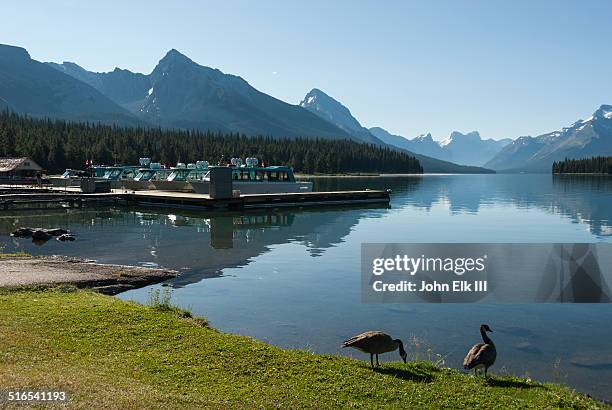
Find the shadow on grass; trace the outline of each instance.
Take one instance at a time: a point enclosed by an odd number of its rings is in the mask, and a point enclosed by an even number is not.
[[[417,369],[404,369],[384,367],[373,368],[375,372],[407,380],[418,382],[427,383],[431,382],[435,379],[432,375]]]
[[[547,388],[543,385],[538,383],[528,382],[524,380],[516,379],[507,379],[495,378],[488,376],[490,377],[485,380],[485,384],[492,387],[518,388]]]

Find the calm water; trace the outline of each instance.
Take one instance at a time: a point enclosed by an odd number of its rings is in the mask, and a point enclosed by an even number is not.
[[[578,177],[554,178],[549,175],[480,175],[472,176],[440,176],[372,178],[316,178],[316,190],[376,188],[392,188],[391,207],[339,208],[308,210],[284,210],[225,215],[173,210],[130,209],[50,211],[38,214],[0,214],[0,247],[34,253],[75,255],[106,262],[182,269],[182,275],[170,282],[174,302],[208,318],[215,327],[225,331],[249,335],[280,346],[337,354],[348,354],[367,359],[363,354],[338,349],[341,340],[367,329],[380,329],[405,340],[410,355],[426,357],[428,348],[444,357],[446,366],[459,368],[467,349],[479,339],[478,324],[489,323],[499,352],[494,370],[565,383],[601,398],[612,399],[612,305],[451,305],[417,304],[369,305],[360,302],[360,243],[365,242],[612,242],[612,177]],[[79,238],[74,244],[51,241],[41,246],[7,236],[10,231],[19,226],[69,227]],[[149,288],[122,293],[121,298],[146,302]],[[384,359],[400,359],[395,352]]]

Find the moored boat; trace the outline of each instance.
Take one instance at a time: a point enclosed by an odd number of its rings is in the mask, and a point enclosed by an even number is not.
[[[121,180],[121,187],[130,190],[156,190],[155,182],[167,179],[172,170],[162,167],[160,163],[148,163],[147,167],[139,168],[135,177],[131,180]]]
[[[242,165],[242,159],[232,159],[232,189],[242,194],[265,194],[288,193],[312,192],[312,182],[308,182],[296,181],[292,168],[287,166],[277,166],[259,167],[257,158],[247,158],[246,165]],[[200,180],[191,180],[190,183],[196,193],[203,194],[208,194],[210,185],[210,174],[208,173]]]
[[[208,161],[198,161],[195,163],[186,164],[182,163],[178,163],[176,167],[171,168],[171,172],[166,179],[159,179],[152,182],[156,190],[180,192],[195,192],[190,182],[194,180],[199,180],[203,178],[208,171]]]

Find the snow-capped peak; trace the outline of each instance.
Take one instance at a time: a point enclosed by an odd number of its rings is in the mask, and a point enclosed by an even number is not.
[[[590,117],[586,119],[581,121],[582,124],[586,123],[593,120],[594,118],[594,116],[590,116]]]
[[[442,147],[444,147],[451,143],[453,140],[452,136],[450,136],[439,142],[439,145]]]
[[[433,140],[431,133],[423,133],[425,134],[421,134],[415,137],[414,140],[417,141]]]
[[[601,105],[599,109],[594,113],[593,117],[596,119],[612,119],[612,105]]]

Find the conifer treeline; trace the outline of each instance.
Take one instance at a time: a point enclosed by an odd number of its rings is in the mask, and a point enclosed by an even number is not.
[[[0,115],[0,157],[30,157],[50,172],[60,172],[67,168],[83,169],[86,160],[92,160],[97,164],[137,164],[140,157],[150,157],[153,161],[171,165],[181,162],[194,162],[198,160],[206,160],[215,165],[223,156],[228,162],[231,157],[256,157],[267,165],[290,165],[298,172],[316,173],[373,172],[396,173],[423,173],[418,159],[401,152],[368,144],[362,144],[347,140],[309,139],[275,139],[268,137],[249,137],[242,135],[195,131],[165,130],[157,128],[127,128],[116,126],[28,118],[4,111]]]
[[[565,158],[565,160],[553,163],[552,168],[552,173],[589,173],[612,174],[612,157],[590,157],[592,158],[578,159],[571,159]]]

